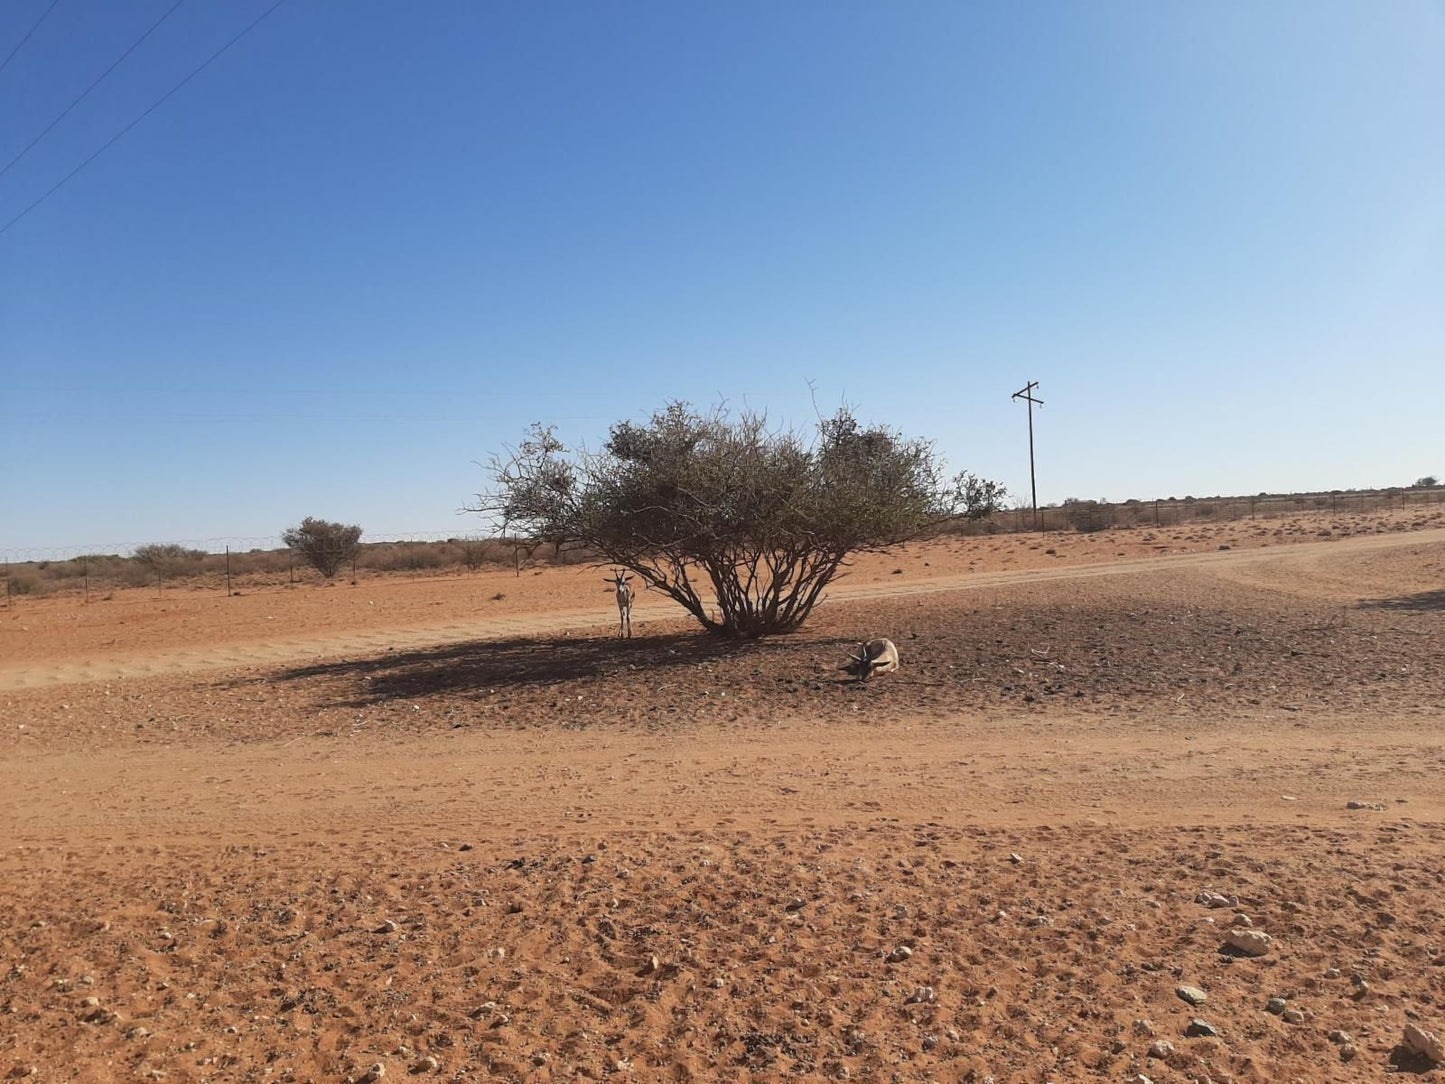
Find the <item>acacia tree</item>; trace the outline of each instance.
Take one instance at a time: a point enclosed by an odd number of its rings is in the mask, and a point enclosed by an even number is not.
[[[613,426],[600,452],[567,449],[549,426],[535,425],[517,448],[491,460],[494,487],[470,510],[490,515],[498,533],[585,551],[600,565],[620,565],[678,602],[711,633],[751,637],[794,630],[804,621],[852,554],[883,550],[928,535],[960,517],[979,518],[998,510],[1004,487],[965,473],[947,481],[931,442],[906,439],[888,428],[863,426],[847,408],[820,422],[814,436],[769,427],[764,415],[748,412],[734,416],[721,406],[704,413],[674,401],[642,425],[624,421]]]
[[[306,517],[299,526],[286,529],[281,537],[284,544],[298,553],[302,559],[328,579],[334,578],[340,568],[357,553],[362,527]]]

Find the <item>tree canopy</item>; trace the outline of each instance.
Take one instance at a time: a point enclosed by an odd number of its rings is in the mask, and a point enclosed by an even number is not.
[[[493,487],[472,510],[488,513],[502,534],[586,550],[601,564],[621,565],[678,602],[709,631],[738,637],[790,631],[802,624],[852,554],[885,550],[936,531],[957,518],[991,515],[1004,497],[1003,487],[965,473],[948,480],[931,442],[906,438],[886,427],[864,425],[847,408],[820,421],[814,435],[770,427],[765,415],[748,411],[735,415],[720,406],[704,413],[673,401],[643,424],[624,421],[613,426],[600,452],[567,449],[551,426],[535,425],[518,447],[492,460]]]

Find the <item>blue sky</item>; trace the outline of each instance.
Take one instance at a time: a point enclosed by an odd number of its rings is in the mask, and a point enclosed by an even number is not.
[[[866,416],[936,440],[949,460],[1028,493],[1025,417],[1008,393],[1037,378],[1047,405],[1038,419],[1040,499],[1145,497],[1406,483],[1445,464],[1445,0],[1271,3],[501,3],[291,0],[0,239],[0,548],[270,535],[310,514],[360,523],[372,532],[475,530],[457,511],[486,480],[476,464],[539,418],[594,444],[614,419],[644,415],[668,398],[746,403],[788,421],[809,421],[809,379],[826,407],[846,397]],[[270,0],[188,0],[92,95],[0,181],[2,225],[270,5]],[[2,166],[173,2],[62,0],[0,76],[0,162]],[[0,57],[12,49],[50,0],[10,0],[0,8]]]

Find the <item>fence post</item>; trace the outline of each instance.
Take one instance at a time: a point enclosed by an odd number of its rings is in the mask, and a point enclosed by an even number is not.
[[[227,545],[225,550],[226,566],[226,593],[229,598],[232,593],[231,566],[229,545]]]
[[[1160,502],[1157,498],[1154,502],[1154,516],[1156,529],[1160,526]]]
[[[294,552],[288,548],[288,575],[290,584],[294,586]]]
[[[88,556],[83,555],[82,560],[84,583],[84,602],[88,604],[89,598]]]

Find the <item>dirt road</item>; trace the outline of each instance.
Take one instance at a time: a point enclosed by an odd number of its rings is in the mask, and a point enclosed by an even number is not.
[[[649,614],[647,635],[631,643],[560,633],[604,608],[273,641],[254,658],[220,635],[183,653],[95,657],[109,680],[73,680],[66,648],[45,684],[0,688],[0,960],[0,1073],[41,1081],[360,1081],[370,1065],[419,1080],[974,1081],[1377,1081],[1389,1071],[1442,1074],[1401,1044],[1406,1023],[1445,1028],[1445,615],[1445,531],[930,580],[856,583],[803,635],[761,645],[714,645]],[[898,631],[905,670],[865,689],[833,680],[839,646],[875,626]],[[1248,957],[1225,945],[1232,927],[1268,933],[1266,954]],[[1181,1000],[1181,984],[1207,992],[1200,1006]]]
[[[615,620],[615,611],[600,605],[588,609],[552,608],[544,612],[305,637],[278,637],[252,641],[222,641],[193,648],[131,653],[121,644],[93,650],[91,657],[46,663],[0,665],[0,691],[281,663],[330,655],[358,655],[491,639],[546,636],[566,631],[603,627]],[[1403,547],[1429,545],[1445,539],[1445,528],[1396,535],[1370,535],[1266,549],[1232,550],[1127,559],[1052,568],[942,575],[918,583],[840,581],[826,599],[834,603],[863,599],[881,599],[1065,580],[1200,568],[1221,572],[1227,568],[1293,569],[1311,566],[1326,556],[1332,561]],[[643,603],[634,608],[636,628],[677,618],[681,611],[674,603]]]

